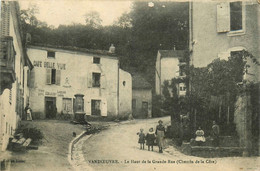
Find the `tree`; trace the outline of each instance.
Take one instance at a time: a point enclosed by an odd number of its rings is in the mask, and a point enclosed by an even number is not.
[[[128,28],[132,27],[132,21],[131,17],[129,13],[123,13],[114,24],[114,25],[124,28]]]
[[[102,20],[100,17],[100,14],[98,12],[94,11],[91,11],[85,14],[85,19],[86,25],[91,26],[89,27],[97,28],[101,26]]]
[[[39,9],[38,9],[37,5],[33,4],[29,4],[31,5],[27,8],[29,9],[24,10],[21,10],[20,14],[22,22],[28,24],[30,24],[32,26],[37,26],[38,22],[39,22],[35,15],[39,13]]]

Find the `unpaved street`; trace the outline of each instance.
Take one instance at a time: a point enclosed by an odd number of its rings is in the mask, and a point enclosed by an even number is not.
[[[158,147],[155,147],[153,152],[147,150],[147,145],[145,150],[140,150],[139,147],[137,133],[141,127],[147,132],[150,127],[156,127],[158,119],[152,119],[148,120],[136,120],[128,123],[111,126],[108,130],[103,131],[79,142],[84,157],[85,163],[80,165],[88,165],[94,170],[212,170],[214,167],[214,170],[256,170],[258,158],[243,158],[239,157],[233,158],[220,158],[214,159],[200,158],[191,156],[187,156],[179,152],[171,146],[166,149],[163,154],[158,153]],[[168,124],[171,118],[167,117],[163,118],[164,124]],[[204,163],[196,164],[195,161],[204,161]],[[102,159],[110,163],[100,163]],[[215,164],[212,162],[218,162]],[[111,163],[112,161],[116,163]]]

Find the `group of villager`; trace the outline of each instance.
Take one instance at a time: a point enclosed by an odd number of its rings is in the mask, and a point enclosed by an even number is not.
[[[159,148],[159,153],[160,153],[164,152],[161,150],[163,149],[165,145],[164,141],[165,135],[165,127],[163,126],[163,122],[164,121],[160,120],[157,122],[159,123],[156,127],[155,133],[153,128],[150,128],[148,133],[145,136],[144,130],[142,129],[139,130],[141,131],[136,134],[139,135],[139,139],[138,142],[140,145],[140,149],[144,149],[144,147],[145,141],[148,147],[148,151],[152,150],[153,152],[153,146],[157,144],[157,145]]]

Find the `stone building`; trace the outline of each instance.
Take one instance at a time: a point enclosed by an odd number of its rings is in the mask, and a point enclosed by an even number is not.
[[[33,67],[30,61],[25,52],[25,47],[23,43],[22,32],[20,22],[20,16],[19,3],[12,1],[1,1],[1,18],[0,53],[0,84],[1,88],[0,97],[0,151],[6,149],[9,141],[9,138],[14,135],[15,131],[18,127],[21,120],[24,112],[24,108],[26,104],[29,100],[28,77],[30,71]]]
[[[119,61],[117,57],[113,52],[88,50],[81,48],[75,48],[69,47],[63,48],[57,47],[31,46],[28,46],[27,53],[34,67],[31,74],[30,89],[30,104],[35,118],[54,118],[59,117],[60,114],[67,114],[73,117],[74,112],[79,109],[88,116],[97,117],[126,117],[133,112],[131,104],[132,96],[132,79],[130,74],[119,68]],[[82,99],[78,100],[74,96],[78,94],[84,95]]]
[[[134,118],[151,118],[152,116],[152,86],[141,76],[137,74],[132,74],[132,113]]]
[[[191,59],[191,63],[196,67],[205,67],[215,59],[219,58],[222,59],[226,59],[237,51],[246,50],[251,53],[256,57],[259,58],[260,50],[259,39],[260,29],[259,18],[260,14],[259,9],[259,4],[255,1],[237,1],[233,2],[190,2],[190,43]],[[251,67],[248,75],[253,74],[253,79],[260,78],[257,71],[255,67]]]
[[[190,2],[189,8],[190,14],[189,18],[190,32],[190,41],[189,49],[191,53],[191,63],[196,67],[205,67],[215,59],[226,60],[231,56],[236,54],[239,51],[245,50],[252,54],[260,62],[260,46],[259,42],[260,38],[260,7],[257,1],[244,1],[222,2]],[[252,141],[252,109],[248,102],[251,97],[242,93],[237,99],[234,120],[239,138],[240,146],[246,149],[243,153],[248,153],[252,147],[252,143],[254,143],[253,146],[258,146],[258,154],[260,150],[260,145],[259,136],[254,138],[258,138],[258,142],[253,142]],[[243,82],[251,82],[256,83],[260,81],[259,71],[260,71],[259,67],[253,63],[251,59],[247,59],[247,64],[251,66],[245,69],[245,73],[243,78]]]

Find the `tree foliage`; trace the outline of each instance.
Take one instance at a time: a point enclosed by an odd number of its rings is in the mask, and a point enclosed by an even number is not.
[[[96,28],[101,27],[102,21],[101,17],[100,19],[100,14],[98,12],[94,11],[91,11],[85,14],[85,19],[86,25],[91,27]]]
[[[154,86],[154,69],[156,56],[159,49],[173,49],[174,45],[178,49],[186,49],[188,44],[188,3],[166,2],[155,2],[153,7],[148,6],[147,2],[140,2],[134,1],[132,9],[129,13],[124,13],[113,25],[107,26],[101,26],[102,21],[98,13],[93,11],[86,14],[86,25],[79,24],[61,25],[57,28],[50,27],[43,23],[39,24],[39,22],[35,16],[37,10],[32,8],[21,12],[24,30],[32,35],[32,44],[44,44],[64,46],[72,46],[81,47],[89,49],[97,49],[108,50],[108,49],[112,43],[115,45],[117,53],[119,57],[121,67],[126,70],[131,70],[128,68],[134,68],[135,71],[144,73],[149,82]],[[34,24],[33,20],[37,21],[38,24]]]

